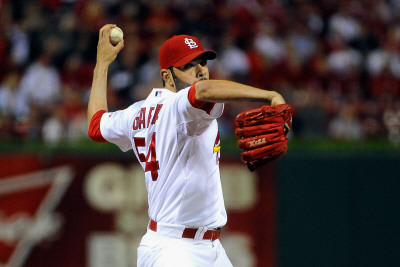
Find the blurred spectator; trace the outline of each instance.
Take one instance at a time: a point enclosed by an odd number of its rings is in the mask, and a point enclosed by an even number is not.
[[[61,83],[59,73],[51,64],[51,56],[47,51],[43,51],[39,56],[26,70],[21,79],[19,90],[21,95],[22,101],[18,116],[27,115],[30,111],[30,107],[35,106],[39,108],[39,109],[50,110],[55,106],[60,97],[61,89]]]
[[[345,105],[341,107],[339,112],[330,122],[328,127],[329,135],[333,138],[337,140],[348,141],[354,141],[361,140],[364,136],[362,129],[362,125],[357,118],[353,105]]]
[[[264,57],[266,61],[272,64],[278,64],[285,60],[286,54],[286,49],[284,43],[282,39],[278,34],[276,27],[271,21],[266,21],[258,23],[259,30],[256,36],[254,41],[255,47]]]
[[[10,51],[12,62],[13,63],[17,66],[21,66],[27,63],[28,60],[30,55],[29,38],[25,31],[23,30],[24,25],[14,24],[8,32],[11,45],[11,51]]]
[[[134,95],[135,87],[138,83],[139,79],[138,74],[140,55],[139,50],[139,46],[136,39],[126,37],[127,42],[124,48],[121,52],[121,56],[116,62],[111,65],[110,69],[109,82],[112,90],[115,90],[121,102],[126,106],[133,102],[135,98]]]
[[[296,108],[296,115],[293,121],[293,131],[296,136],[303,138],[323,138],[327,133],[326,129],[327,127],[326,123],[328,116],[327,112],[324,106],[323,93],[310,86],[309,87],[299,88],[291,93],[291,97],[289,102],[293,104]]]
[[[14,71],[9,73],[8,73],[3,82],[0,86],[0,114],[1,116],[10,117],[15,117],[16,115],[17,110],[16,108],[18,104],[19,98],[17,87],[18,87],[20,76],[18,72]]]
[[[341,80],[350,80],[357,77],[357,73],[361,71],[362,56],[360,52],[354,49],[350,48],[340,36],[332,36],[329,40],[331,51],[327,57],[327,64],[330,70],[336,79]]]
[[[316,43],[316,39],[312,33],[312,32],[308,30],[304,24],[300,22],[301,23],[296,23],[290,28],[287,36],[287,40],[290,47],[290,51],[296,61],[301,65],[308,61],[313,54],[316,49],[317,45]]]
[[[395,98],[400,96],[400,86],[399,82],[400,76],[400,28],[395,28],[389,33],[387,38],[382,41],[382,46],[370,52],[367,56],[366,65],[369,74],[369,94],[375,98],[379,98],[383,95],[388,94]]]
[[[338,11],[330,17],[329,22],[330,34],[334,35],[338,35],[346,41],[350,41],[358,37],[361,33],[361,27],[360,23],[356,17],[352,13],[352,11],[360,6],[362,2],[356,1],[350,1],[338,4]]]
[[[360,121],[362,124],[364,134],[366,139],[375,140],[384,135],[385,131],[382,121],[382,113],[381,109],[379,105],[376,101],[368,100],[361,105],[360,110]]]
[[[8,73],[3,82],[0,86],[0,138],[9,139],[14,135],[14,123],[16,116],[16,110],[17,104],[19,100],[19,97],[17,89],[19,81],[19,74],[15,71]]]
[[[400,102],[397,98],[397,100],[390,102],[390,103],[384,111],[383,114],[383,119],[386,129],[387,129],[388,139],[391,143],[396,145],[400,144]]]
[[[60,74],[60,79],[63,86],[67,86],[71,87],[76,91],[82,93],[89,89],[90,89],[92,81],[92,76],[94,65],[88,63],[83,60],[81,55],[75,52],[71,54],[66,60],[61,69]]]
[[[248,83],[249,72],[250,72],[249,60],[245,52],[237,46],[231,36],[225,36],[221,49],[222,52],[219,55],[219,59],[217,63],[217,70],[218,74],[227,79],[231,80],[235,80],[242,83]]]
[[[42,138],[45,143],[49,145],[54,145],[60,143],[65,137],[66,130],[65,127],[65,113],[64,115],[61,109],[56,109],[51,115],[43,124],[42,129]]]
[[[109,85],[110,109],[120,109],[145,96],[151,88],[161,86],[156,47],[173,34],[192,34],[200,38],[206,47],[217,51],[219,60],[209,64],[214,79],[226,78],[281,92],[296,109],[293,133],[303,138],[327,137],[352,140],[384,138],[396,143],[397,104],[387,104],[400,97],[400,0],[302,1],[285,1],[227,0],[215,1],[151,0],[147,1],[89,0],[85,1],[69,0],[57,1],[45,0],[41,1],[1,1],[0,16],[0,122],[0,137],[46,141],[50,143],[73,142],[86,137],[86,125],[85,110],[95,62],[98,31],[104,23],[116,23],[123,29],[125,34],[125,47],[109,70]],[[228,104],[224,116],[220,118],[224,138],[233,137],[232,120],[239,110]]]

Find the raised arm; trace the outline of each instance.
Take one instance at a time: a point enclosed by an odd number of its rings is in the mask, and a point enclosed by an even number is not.
[[[94,71],[93,77],[92,86],[89,99],[87,113],[87,121],[88,127],[93,116],[97,111],[102,110],[108,110],[107,101],[107,74],[109,65],[114,61],[117,55],[121,50],[124,46],[124,40],[121,40],[115,47],[110,43],[109,36],[110,32],[112,28],[117,26],[112,24],[107,24],[100,29],[99,34],[99,40],[97,48],[97,52],[96,65]]]
[[[264,101],[273,105],[281,104],[286,103],[282,96],[278,93],[274,91],[270,91],[261,89],[230,81],[222,80],[203,80],[196,83],[196,97],[198,100],[214,102],[222,102],[245,101]]]

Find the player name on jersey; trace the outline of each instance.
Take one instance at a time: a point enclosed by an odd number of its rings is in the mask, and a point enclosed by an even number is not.
[[[145,107],[141,108],[139,115],[135,117],[133,124],[133,130],[138,130],[149,127],[150,123],[152,126],[157,121],[158,117],[158,115],[163,105],[164,104],[159,104],[155,107],[150,107],[147,116],[146,115],[146,109]]]

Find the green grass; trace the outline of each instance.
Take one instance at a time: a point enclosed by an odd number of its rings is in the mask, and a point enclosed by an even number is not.
[[[327,139],[303,139],[291,138],[288,143],[288,155],[293,154],[311,154],[316,153],[321,154],[340,154],[363,153],[367,154],[372,153],[386,153],[396,155],[400,155],[400,145],[394,145],[384,140],[363,141],[355,142],[336,141]],[[74,153],[95,154],[110,153],[121,154],[119,148],[113,144],[105,143],[99,143],[89,140],[84,140],[73,142],[65,142],[54,145],[49,145],[39,141],[26,141],[0,140],[0,153],[21,153]],[[238,149],[236,145],[238,138],[222,138],[221,143],[223,157],[232,158],[238,158],[241,150]]]

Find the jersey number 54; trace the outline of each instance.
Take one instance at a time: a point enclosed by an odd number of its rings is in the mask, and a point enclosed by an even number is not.
[[[159,163],[156,159],[156,148],[155,150],[156,141],[155,143],[156,137],[156,133],[154,132],[151,138],[151,140],[150,144],[148,148],[148,151],[146,157],[143,153],[139,153],[138,147],[144,147],[146,146],[145,142],[145,138],[139,137],[133,137],[136,151],[140,162],[144,162],[145,164],[145,172],[150,171],[151,171],[152,180],[155,181],[157,180],[158,176]]]

